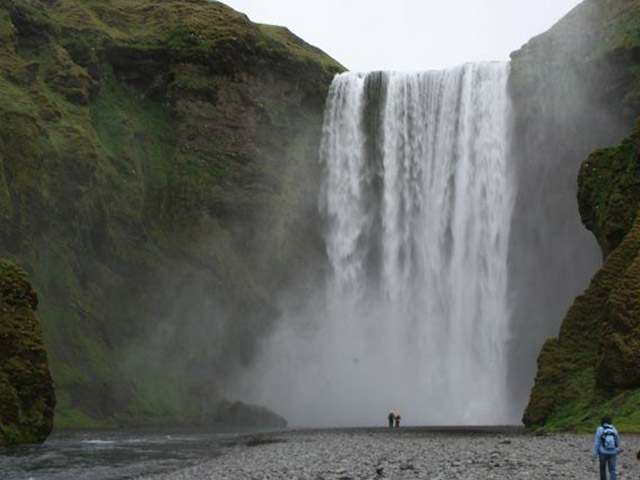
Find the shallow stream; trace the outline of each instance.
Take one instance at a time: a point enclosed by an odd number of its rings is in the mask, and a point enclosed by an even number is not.
[[[109,480],[131,479],[144,474],[164,473],[190,466],[216,457],[221,446],[233,442],[242,435],[250,432],[228,431],[207,432],[199,430],[144,430],[63,431],[54,433],[43,445],[23,446],[5,449],[0,447],[0,479],[5,480]]]

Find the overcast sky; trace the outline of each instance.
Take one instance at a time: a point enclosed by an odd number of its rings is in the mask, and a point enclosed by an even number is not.
[[[472,61],[491,60],[507,60],[510,52],[517,49],[530,38],[545,31],[581,1],[578,0],[316,0],[222,0],[228,5],[247,14],[254,22],[284,25],[306,41],[322,49],[352,71],[385,70],[423,70],[446,67]]]

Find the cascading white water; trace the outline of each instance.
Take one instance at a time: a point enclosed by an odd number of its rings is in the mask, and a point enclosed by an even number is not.
[[[508,323],[507,292],[507,254],[513,197],[507,142],[510,107],[507,92],[508,64],[484,63],[425,73],[346,73],[336,77],[330,89],[325,116],[321,156],[326,172],[320,203],[327,222],[326,245],[333,272],[324,290],[310,298],[308,311],[283,323],[264,353],[260,373],[254,378],[256,399],[276,409],[298,425],[371,425],[383,421],[389,409],[400,409],[410,424],[496,424],[517,422],[506,391]]]

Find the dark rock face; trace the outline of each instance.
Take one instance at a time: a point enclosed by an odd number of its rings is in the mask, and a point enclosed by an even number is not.
[[[37,296],[29,282],[26,273],[13,263],[0,258],[0,445],[6,445],[43,442],[52,431],[55,402],[54,391],[39,321],[35,313],[38,301]]]
[[[342,66],[283,28],[256,24],[221,3],[201,0],[87,1],[1,0],[0,5],[0,41],[5,49],[0,57],[0,127],[0,253],[18,259],[30,273],[40,295],[40,313],[58,395],[57,426],[87,426],[108,423],[180,422],[199,417],[199,405],[224,398],[224,386],[234,369],[251,361],[257,339],[267,334],[278,314],[276,292],[300,282],[296,272],[325,268],[325,255],[318,231],[317,192],[318,157],[324,102],[331,80]]]
[[[617,0],[586,0],[547,32],[533,39],[512,55],[510,90],[514,105],[513,158],[517,159],[518,196],[515,207],[510,250],[510,295],[513,307],[513,338],[527,340],[512,345],[510,383],[516,402],[521,403],[529,394],[531,376],[524,374],[523,367],[533,364],[545,339],[557,334],[558,326],[575,296],[582,292],[598,268],[602,258],[596,243],[581,223],[576,200],[577,190],[576,177],[582,162],[594,149],[616,144],[631,130],[638,111],[633,100],[640,90],[637,63],[638,37],[633,32],[640,17],[640,3]],[[604,234],[614,245],[622,240],[621,231],[617,227]],[[550,348],[545,347],[541,359]]]
[[[214,422],[232,426],[275,428],[283,428],[287,426],[287,421],[280,415],[266,408],[241,402],[232,402],[224,401],[217,405],[213,419]]]

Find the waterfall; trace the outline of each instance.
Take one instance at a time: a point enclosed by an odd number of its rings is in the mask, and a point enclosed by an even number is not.
[[[509,315],[507,304],[507,256],[514,191],[511,168],[507,158],[510,106],[507,93],[508,64],[483,63],[424,73],[343,73],[331,85],[325,113],[321,158],[325,174],[319,207],[326,220],[325,242],[332,272],[321,289],[309,295],[309,311],[295,314],[275,335],[262,363],[265,369],[255,378],[263,380],[258,398],[300,425],[369,425],[383,422],[389,409],[400,409],[409,424],[505,424],[519,421],[510,403],[506,382]],[[266,368],[277,371],[278,380]]]

